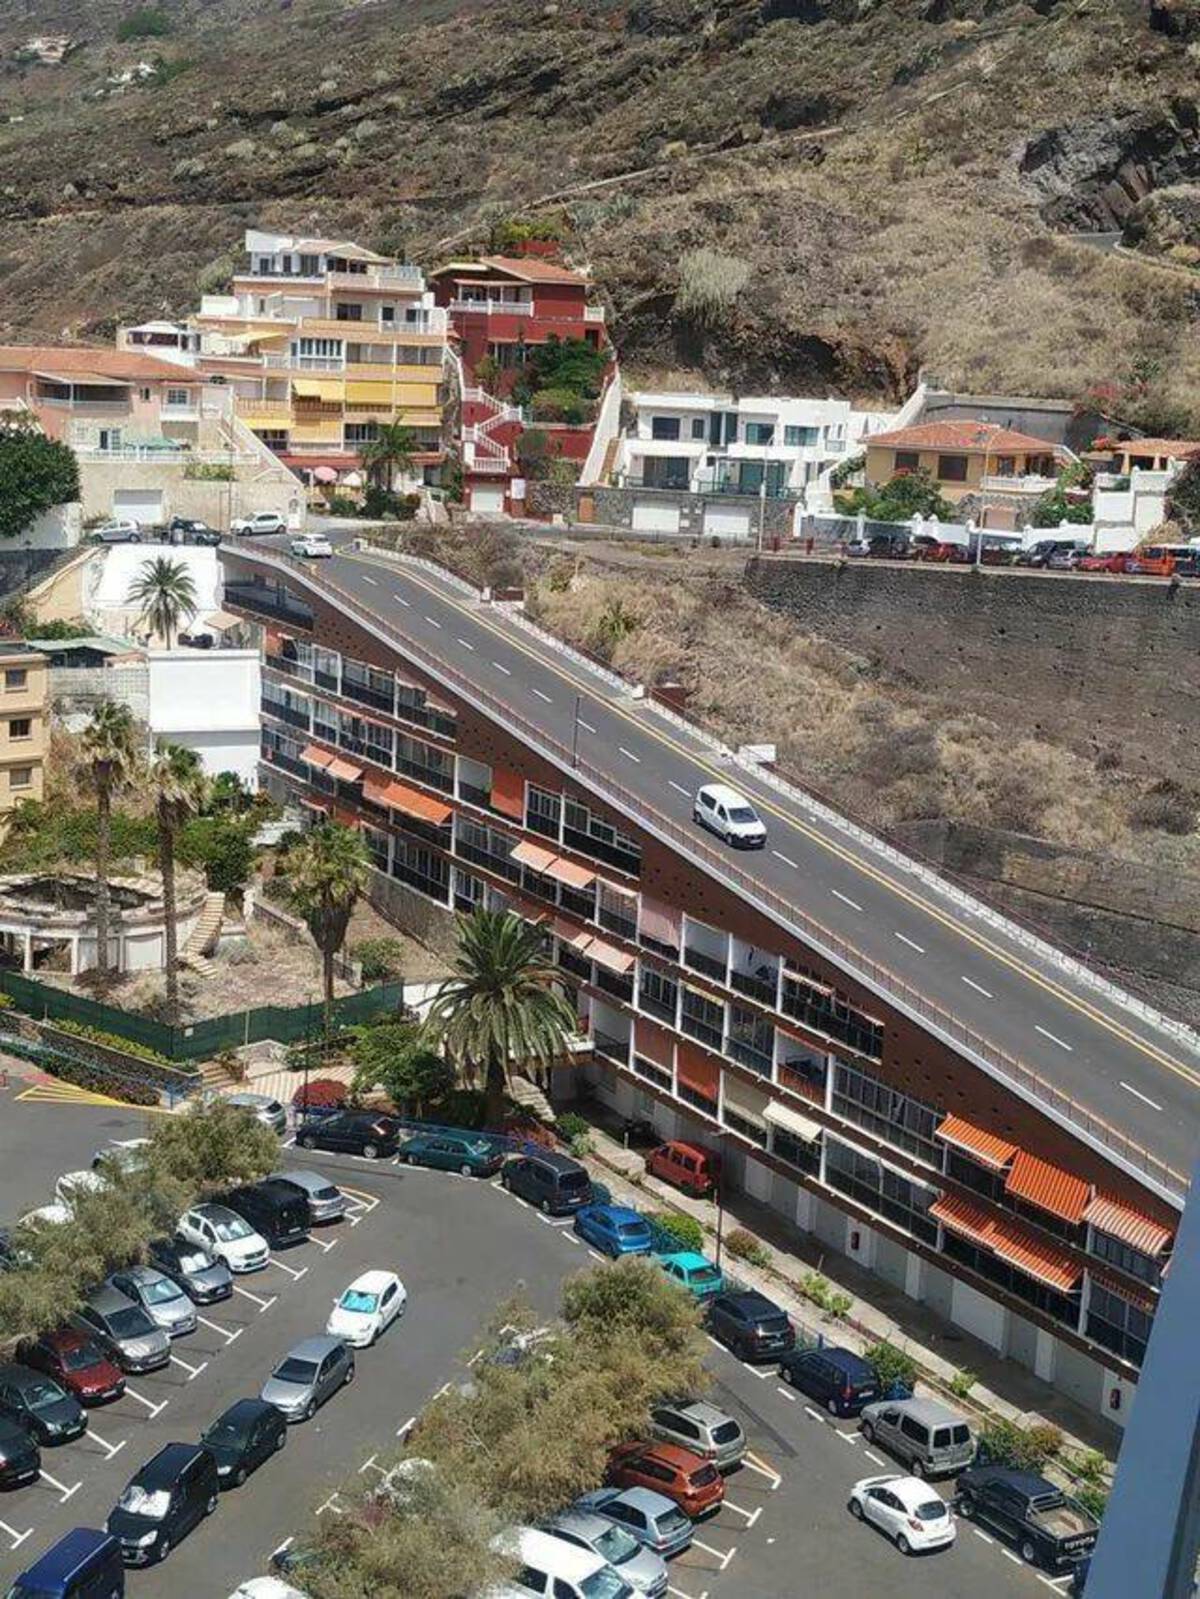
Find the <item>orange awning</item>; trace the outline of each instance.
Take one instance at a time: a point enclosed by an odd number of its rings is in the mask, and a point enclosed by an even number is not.
[[[574,889],[585,889],[595,881],[596,873],[561,857],[555,857],[543,870],[546,875]]]
[[[948,1115],[935,1130],[935,1137],[960,1148],[980,1163],[996,1170],[1003,1170],[1018,1152],[1017,1146],[995,1135],[956,1115]]]
[[[635,964],[635,958],[616,947],[609,944],[598,938],[593,938],[587,949],[587,955],[612,972],[623,975],[628,973]]]
[[[719,1094],[720,1067],[717,1062],[692,1043],[680,1040],[677,1047],[677,1077],[680,1084],[707,1099],[717,1101]]]
[[[336,779],[351,783],[357,782],[363,775],[362,768],[355,766],[351,763],[335,756],[330,758],[325,767],[328,774]]]
[[[1172,1239],[1173,1233],[1167,1228],[1109,1196],[1097,1194],[1084,1212],[1084,1219],[1097,1229],[1124,1242],[1132,1248],[1153,1257],[1163,1252]]]
[[[594,935],[584,930],[577,930],[560,918],[555,918],[553,924],[553,932],[560,940],[581,953],[589,947],[594,939]]]
[[[545,873],[555,858],[553,851],[531,842],[526,841],[520,843],[511,851],[510,858],[520,864],[540,874]]]
[[[323,769],[328,768],[334,757],[313,744],[306,746],[301,755],[301,760],[310,765]]]
[[[444,826],[451,818],[453,809],[449,805],[431,798],[416,790],[395,781],[381,781],[369,775],[364,780],[364,796],[372,802],[438,826]]]
[[[984,1247],[991,1247],[992,1235],[995,1229],[995,1220],[984,1208],[958,1196],[945,1194],[930,1207],[929,1214],[931,1218],[942,1223],[943,1227]]]
[[[525,814],[525,782],[521,774],[503,767],[496,767],[493,771],[490,797],[493,808],[506,815],[523,823]]]
[[[1069,1292],[1077,1287],[1082,1276],[1082,1268],[1074,1262],[1067,1252],[1011,1223],[996,1222],[989,1244],[995,1254],[1028,1275],[1061,1292]]]
[[[331,809],[331,805],[329,801],[319,800],[307,797],[303,797],[300,803],[306,807],[323,814],[328,814]]]
[[[1091,1195],[1091,1184],[1025,1151],[1018,1151],[1006,1181],[1006,1192],[1075,1225],[1081,1223]]]

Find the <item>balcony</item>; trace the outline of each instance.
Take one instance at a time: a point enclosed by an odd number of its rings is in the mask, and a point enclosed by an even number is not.
[[[777,973],[773,976],[761,975],[770,968],[765,967],[754,973],[736,969],[732,970],[729,975],[729,984],[736,991],[765,1005],[774,1007],[777,999],[778,980]]]
[[[1023,496],[1039,497],[1055,490],[1057,486],[1056,477],[1032,474],[989,474],[981,478],[981,487],[986,492],[995,492]]]
[[[307,630],[313,629],[314,617],[310,608],[281,589],[264,583],[231,581],[226,580],[224,587],[224,600],[227,605],[286,621]]]
[[[330,270],[323,278],[317,278],[317,282],[327,282],[330,288],[352,290],[356,288],[414,288],[424,291],[424,275],[420,266],[407,263],[397,263],[390,265],[372,265],[362,272],[343,272]]]
[[[311,713],[263,697],[262,710],[265,715],[284,722],[308,732],[311,726]]]
[[[725,962],[689,944],[684,948],[684,964],[691,969],[701,973],[723,984],[726,978],[726,966]]]
[[[532,317],[535,313],[533,298],[518,300],[470,299],[460,299],[451,300],[449,311],[461,312],[494,313]]]
[[[669,1003],[664,999],[648,993],[643,989],[639,996],[639,1009],[673,1026],[676,1020],[677,998]]]
[[[730,1036],[725,1051],[729,1056],[764,1078],[771,1079],[773,1072],[773,1064],[770,1052],[758,1048],[747,1040]]]
[[[621,1039],[596,1029],[593,1034],[593,1047],[596,1052],[625,1066],[629,1065],[630,1043],[629,1038]]]
[[[618,974],[610,972],[597,962],[594,982],[596,987],[629,1005],[633,1003],[633,978],[631,974]]]

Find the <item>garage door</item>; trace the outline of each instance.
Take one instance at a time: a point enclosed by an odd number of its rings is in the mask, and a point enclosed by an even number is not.
[[[481,513],[504,513],[504,488],[499,485],[473,485],[471,489],[471,507],[473,511]]]
[[[112,505],[114,517],[131,519],[145,525],[156,524],[165,521],[162,490],[114,490]]]
[[[680,517],[680,510],[677,504],[657,501],[635,501],[632,513],[632,526],[633,530],[675,533],[679,531]]]
[[[704,514],[704,532],[708,535],[740,540],[749,540],[751,533],[751,511],[749,507],[729,506],[706,506]]]

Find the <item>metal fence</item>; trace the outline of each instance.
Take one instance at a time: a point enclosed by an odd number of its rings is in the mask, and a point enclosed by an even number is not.
[[[17,1009],[34,1018],[52,1023],[66,1020],[91,1027],[153,1050],[173,1063],[209,1059],[223,1050],[265,1040],[288,1044],[319,1036],[323,1027],[323,1006],[317,1001],[294,1007],[267,1005],[174,1027],[64,990],[12,972],[0,971],[0,990],[10,996]],[[333,1021],[336,1027],[348,1026],[399,1008],[404,1002],[404,984],[398,980],[334,1000]]]

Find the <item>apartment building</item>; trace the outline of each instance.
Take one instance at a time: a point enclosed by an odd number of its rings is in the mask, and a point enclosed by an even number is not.
[[[893,431],[879,432],[867,440],[865,474],[868,485],[879,486],[904,473],[923,471],[933,479],[945,499],[955,506],[968,499],[978,504],[978,525],[1011,529],[1041,496],[1055,488],[1059,464],[1071,458],[1066,448],[999,424],[964,419],[923,422]]]
[[[235,547],[223,550],[226,606],[263,626],[262,783],[274,797],[361,829],[373,861],[376,898],[413,927],[482,905],[507,908],[540,925],[594,1054],[587,1073],[598,1095],[620,1113],[651,1118],[663,1137],[682,1137],[721,1151],[729,1185],[775,1208],[803,1236],[877,1274],[881,1280],[1119,1424],[1128,1409],[1178,1219],[1174,1206],[1104,1147],[976,1063],[919,1020],[920,1012],[885,999],[669,841],[671,835],[606,800],[570,764],[542,754],[457,671],[435,676],[324,588],[321,577]],[[571,1093],[569,1071],[555,1091]]]
[[[0,346],[0,409],[19,409],[31,412],[47,435],[67,443],[84,459],[135,448],[163,452],[195,446],[199,441],[201,380],[196,374],[137,351],[97,347]]]
[[[29,645],[0,641],[0,837],[7,826],[8,814],[25,799],[42,800],[44,790],[44,765],[49,746],[48,673],[46,659]]]

